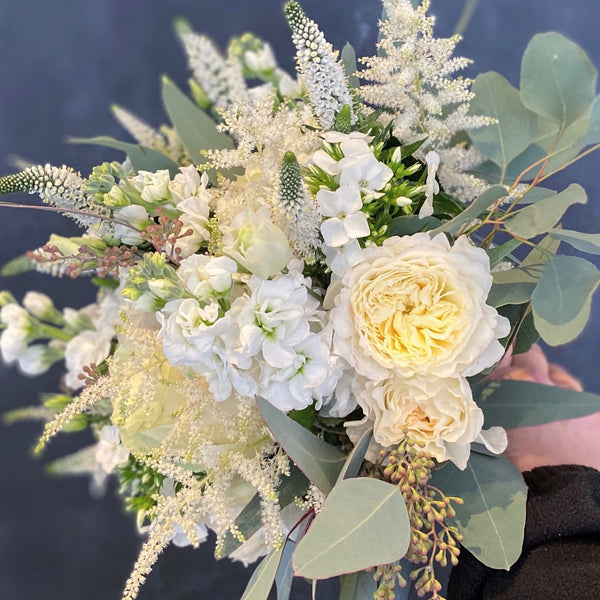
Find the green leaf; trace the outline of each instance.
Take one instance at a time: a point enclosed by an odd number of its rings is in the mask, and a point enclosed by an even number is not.
[[[539,340],[539,334],[535,328],[533,313],[528,311],[522,322],[516,335],[513,350],[513,354],[519,354],[527,352],[531,347],[535,343]]]
[[[443,232],[453,234],[457,233],[474,219],[478,217],[496,202],[507,195],[506,189],[500,186],[494,186],[486,191],[475,200],[459,215],[430,232],[433,235]]]
[[[35,262],[28,259],[26,255],[21,255],[5,263],[0,270],[0,275],[6,277],[18,275],[35,270]]]
[[[511,239],[497,247],[491,248],[487,251],[490,262],[490,268],[492,269],[500,263],[504,259],[521,245],[522,241],[512,238]]]
[[[245,590],[241,600],[267,600],[273,584],[284,550],[283,544],[280,549],[272,552],[263,559],[252,575]]]
[[[369,427],[362,435],[349,455],[344,466],[340,472],[338,478],[338,482],[345,479],[356,477],[359,472],[365,456],[373,436],[373,429]]]
[[[315,579],[322,579],[362,570],[374,566],[393,562],[403,557],[408,548],[410,529],[406,507],[402,494],[397,486],[371,478],[355,478],[342,481],[333,488],[323,507],[298,545],[293,557],[295,575]]]
[[[544,265],[539,263],[538,265],[525,266],[517,267],[511,270],[492,273],[493,280],[493,284],[487,299],[488,304],[497,308],[503,306],[510,304],[517,305],[529,302],[539,280],[543,273]]]
[[[484,413],[486,426],[498,426],[510,428],[539,425],[559,420],[586,416],[600,410],[600,396],[586,392],[579,392],[554,386],[549,386],[527,381],[507,380],[493,380],[472,385],[473,397]]]
[[[583,141],[584,145],[594,145],[600,143],[600,96],[597,96],[592,105],[590,115],[590,131],[584,139]]]
[[[582,49],[560,34],[552,32],[536,35],[531,41],[524,54],[521,67],[521,98],[525,106],[531,110],[566,127],[585,114],[594,100],[597,76],[595,69]]]
[[[592,254],[600,254],[600,234],[593,234],[576,231],[557,228],[549,230],[549,235],[553,238],[567,243],[581,251]]]
[[[290,465],[290,477],[283,477],[280,485],[278,489],[279,506],[284,507],[295,501],[295,497],[301,497],[311,484],[304,475],[295,465]],[[260,496],[256,494],[237,517],[235,524],[238,529],[243,536],[247,540],[263,526]],[[228,532],[225,537],[221,553],[221,556],[227,556],[244,543],[240,541]]]
[[[262,398],[257,398],[257,405],[269,429],[291,459],[306,476],[326,494],[331,490],[346,460],[346,456],[331,445],[314,435]]]
[[[420,218],[416,215],[408,215],[394,218],[389,225],[386,233],[390,236],[399,236],[412,235],[415,233],[435,229],[441,225],[441,221],[433,216],[422,218]]]
[[[374,579],[372,572],[361,571],[340,576],[340,587],[339,600],[371,600],[377,589],[377,585]]]
[[[179,172],[179,165],[164,154],[148,147],[120,141],[108,136],[98,136],[90,138],[69,138],[69,142],[76,144],[84,144],[97,145],[115,149],[124,152],[129,158],[133,167],[137,171],[143,170],[152,172],[167,169],[172,177]]]
[[[343,48],[341,56],[345,74],[348,79],[349,88],[358,88],[360,84],[359,78],[354,74],[358,71],[355,51],[352,45],[347,42]]]
[[[167,77],[163,77],[162,84],[162,95],[163,103],[171,121],[184,147],[192,160],[196,164],[201,164],[207,160],[201,151],[211,149],[232,149],[234,145],[233,141],[225,133],[218,131],[215,121],[204,112],[191,100]]]
[[[553,228],[561,219],[568,208],[574,204],[585,204],[587,200],[586,192],[582,187],[576,184],[572,184],[562,192],[538,201],[519,210],[505,222],[506,228],[513,234],[522,238],[529,239],[546,232]]]
[[[573,256],[555,256],[549,262],[532,296],[532,304],[535,326],[543,339],[550,345],[558,345],[566,343],[576,338],[584,328],[589,318],[592,294],[600,283],[600,273],[594,265],[584,259]]]
[[[455,507],[456,515],[455,521],[463,538],[462,544],[481,562],[491,568],[508,570],[520,556],[522,549],[525,519],[527,488],[522,475],[504,454],[492,457],[473,451],[465,470],[461,471],[451,463],[434,472],[431,483],[443,491],[448,496],[455,496],[463,498],[464,504]]]
[[[277,600],[288,600],[290,595],[293,578],[294,575],[292,563],[292,556],[297,544],[289,539],[285,542],[285,546],[275,579],[277,594]]]
[[[476,96],[471,102],[471,113],[493,117],[497,122],[494,124],[468,131],[474,146],[487,158],[491,160],[501,168],[501,182],[510,163],[514,159],[528,148],[534,136],[536,125],[536,115],[523,106],[518,91],[503,77],[494,71],[479,75],[475,80],[472,89]]]

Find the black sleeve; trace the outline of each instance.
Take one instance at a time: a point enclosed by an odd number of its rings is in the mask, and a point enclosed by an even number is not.
[[[481,564],[465,548],[461,553],[458,566],[451,571],[447,600],[597,600],[600,596],[600,472],[590,468],[576,465],[540,467],[523,474],[529,487],[523,555],[509,571],[491,569]]]

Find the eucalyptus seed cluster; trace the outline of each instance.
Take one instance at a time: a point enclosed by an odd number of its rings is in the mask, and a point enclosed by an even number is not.
[[[406,587],[407,582],[401,574],[402,568],[398,561],[387,565],[381,565],[376,568],[374,574],[374,580],[379,584],[374,596],[374,600],[395,600],[396,597],[394,591],[396,587],[396,582],[402,588]]]
[[[443,600],[439,593],[442,587],[435,575],[435,562],[444,568],[449,562],[453,565],[457,564],[460,551],[459,547],[462,537],[457,528],[448,524],[456,515],[452,504],[463,504],[463,499],[455,497],[448,497],[440,490],[429,484],[435,462],[423,449],[423,445],[406,437],[398,447],[390,452],[382,450],[372,469],[372,475],[399,486],[406,503],[411,529],[409,548],[406,556],[407,560],[419,566],[411,571],[410,576],[414,583],[419,598],[431,593],[430,600]],[[393,588],[396,578],[402,588],[404,582],[396,565],[388,565],[381,568],[380,586],[375,595],[375,599],[389,600],[393,598]]]

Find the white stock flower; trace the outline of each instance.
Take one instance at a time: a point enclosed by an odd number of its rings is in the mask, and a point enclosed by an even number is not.
[[[84,386],[84,382],[78,376],[83,373],[83,368],[92,364],[98,365],[107,358],[110,352],[111,342],[114,336],[114,330],[111,328],[104,328],[99,331],[91,330],[84,331],[73,338],[67,344],[65,350],[65,363],[66,369],[65,382],[68,387],[73,390],[77,390]]]
[[[472,376],[500,360],[504,350],[498,340],[508,334],[510,327],[508,320],[497,313],[486,301],[492,282],[487,254],[479,248],[473,247],[463,235],[451,246],[443,233],[431,239],[426,232],[413,235],[386,239],[383,246],[364,248],[361,261],[345,272],[339,284],[331,290],[327,303],[334,306],[331,312],[335,351],[348,361],[360,374],[374,381],[386,379],[393,373],[409,378],[415,374],[439,377]]]
[[[229,225],[222,227],[223,235],[223,253],[232,258],[247,271],[264,279],[280,273],[287,264],[290,249],[286,235],[281,229],[272,223],[269,207],[263,205],[257,210],[247,208],[239,212],[233,219]]]
[[[0,336],[0,349],[3,359],[6,363],[10,363],[21,358],[27,349],[27,346],[31,336],[33,323],[29,314],[26,310],[17,304],[12,303],[4,306],[0,311],[0,322],[6,325]]]
[[[206,299],[216,294],[223,294],[229,291],[232,285],[232,276],[237,270],[237,266],[234,260],[224,256],[216,257],[198,254],[182,260],[177,272],[186,289],[198,299]]]
[[[276,58],[271,47],[268,43],[263,43],[262,47],[258,50],[246,50],[244,53],[243,58],[246,65],[249,70],[255,73],[260,73],[269,72],[275,69],[277,66]]]
[[[357,185],[345,185],[334,191],[322,189],[317,192],[316,198],[322,215],[327,218],[321,223],[321,231],[326,245],[332,247],[344,246],[354,239],[361,238],[369,235],[370,231],[366,215],[361,211],[362,201],[360,191]]]
[[[435,194],[439,193],[440,189],[436,177],[437,170],[440,164],[440,157],[436,152],[430,151],[425,157],[426,162],[428,167],[428,171],[426,183],[426,199],[419,211],[418,216],[422,218],[430,216],[433,214],[433,199]]]
[[[36,317],[42,320],[51,320],[55,316],[57,311],[51,298],[42,293],[34,291],[28,291],[23,298],[22,304],[27,311]]]
[[[21,371],[25,374],[31,376],[36,376],[44,373],[58,360],[62,358],[63,354],[62,349],[42,344],[34,344],[27,347],[18,359],[18,364]]]

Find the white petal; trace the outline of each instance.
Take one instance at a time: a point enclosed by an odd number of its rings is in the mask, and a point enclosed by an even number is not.
[[[318,191],[316,195],[316,198],[322,215],[328,217],[336,217],[342,212],[343,200],[343,196],[338,189],[338,191],[332,191],[323,189]]]
[[[350,239],[346,232],[346,229],[342,220],[336,217],[334,218],[328,219],[321,224],[321,232],[325,242],[328,246],[335,247],[341,246],[347,243]]]
[[[359,187],[355,184],[348,184],[340,187],[337,191],[341,200],[341,212],[347,214],[359,211],[363,206]]]
[[[359,238],[368,236],[370,234],[370,230],[367,218],[365,214],[359,211],[360,212],[355,212],[347,216],[343,221],[345,230],[349,238]]]

